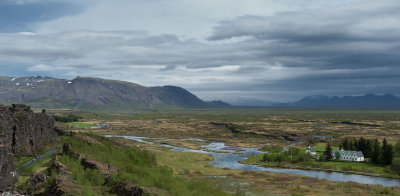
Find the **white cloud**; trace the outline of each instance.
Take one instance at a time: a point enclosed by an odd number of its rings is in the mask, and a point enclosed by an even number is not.
[[[18,32],[17,34],[29,36],[31,35],[35,35],[35,33],[31,32]]]
[[[211,33],[213,26],[217,25],[219,21],[250,14],[257,15],[272,15],[279,11],[283,11],[300,9],[309,4],[300,4],[295,1],[284,0],[279,2],[272,0],[251,0],[244,2],[241,0],[204,0],[200,1],[172,0],[167,1],[161,0],[144,1],[140,0],[99,0],[94,2],[88,10],[81,14],[73,16],[66,16],[55,20],[37,24],[37,32],[44,33],[53,33],[63,31],[90,30],[99,31],[134,30],[144,30],[156,34],[173,34],[181,37],[202,39]],[[314,0],[310,5],[319,1]]]
[[[54,69],[53,67],[46,65],[42,64],[38,64],[28,68],[27,70],[30,71],[40,71],[44,72],[53,71]]]

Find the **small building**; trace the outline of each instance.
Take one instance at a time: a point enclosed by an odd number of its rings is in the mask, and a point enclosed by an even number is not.
[[[315,149],[310,147],[310,146],[309,144],[305,152],[306,153],[307,153],[313,156],[317,155],[316,154],[316,150]]]
[[[359,162],[363,162],[364,160],[364,156],[362,152],[360,151],[352,151],[338,150],[334,150],[333,149],[332,154],[333,159],[337,159],[335,155],[339,153],[340,157],[339,160],[350,161]]]
[[[104,129],[109,128],[109,125],[108,124],[104,124],[100,126],[102,127],[100,128]]]

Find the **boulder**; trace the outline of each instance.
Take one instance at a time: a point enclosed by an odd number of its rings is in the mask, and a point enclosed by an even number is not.
[[[32,174],[28,180],[29,180],[30,184],[36,186],[41,185],[45,183],[49,177],[42,172],[38,172],[40,173]]]
[[[109,174],[113,173],[118,172],[117,168],[115,166],[111,166],[110,164],[110,169],[108,164],[102,163],[97,161],[84,158],[81,159],[81,164],[83,165],[85,169],[90,168],[88,169],[93,169],[98,170],[103,173],[105,174]]]
[[[68,192],[69,191],[65,189],[64,186],[66,179],[65,181],[65,176],[59,176],[52,180],[46,190],[45,195],[49,195],[58,196],[69,195],[71,194],[67,194]]]
[[[122,181],[115,183],[113,187],[109,190],[110,193],[122,196],[139,196],[143,195],[143,189],[137,186],[131,182],[127,181]]]
[[[58,159],[54,158],[51,161],[50,165],[47,169],[46,171],[49,176],[53,173],[51,172],[55,172],[56,174],[65,173],[65,170],[63,164],[56,160]]]

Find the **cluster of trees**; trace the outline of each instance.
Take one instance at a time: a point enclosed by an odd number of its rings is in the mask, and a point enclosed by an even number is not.
[[[82,117],[71,114],[70,114],[66,116],[53,116],[56,121],[59,122],[65,123],[72,122],[76,122],[80,119],[82,118]]]
[[[278,153],[267,153],[263,155],[263,161],[266,162],[283,162],[285,161],[293,163],[304,162],[306,162],[313,158],[312,157],[312,156],[308,154],[301,151],[300,149],[296,148],[290,148],[290,149],[284,152]]]
[[[381,143],[378,139],[370,140],[362,137],[359,139],[350,139],[352,140],[345,138],[339,145],[340,149],[356,151],[362,151],[362,154],[363,152],[365,158],[370,158],[373,163],[378,164],[387,165],[391,165],[395,154],[395,150],[392,144],[389,144],[385,138]],[[399,151],[397,152],[400,153],[400,142],[398,142],[399,146],[397,148],[397,144],[396,143],[396,147]]]

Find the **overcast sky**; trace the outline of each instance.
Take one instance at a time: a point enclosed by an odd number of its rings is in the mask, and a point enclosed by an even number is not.
[[[184,87],[201,98],[236,97],[248,97],[276,101],[293,101],[307,95],[325,94],[330,95],[360,95],[368,93],[391,93],[400,96],[400,0],[339,0],[331,1],[309,0],[153,0],[0,0],[0,76],[33,76],[37,75],[71,79],[77,76],[90,76],[129,81],[147,86],[172,85]]]

